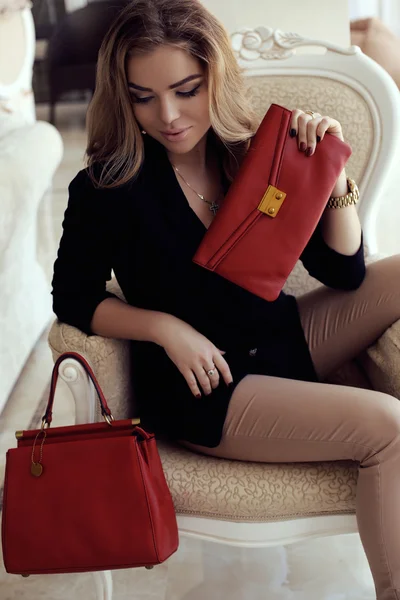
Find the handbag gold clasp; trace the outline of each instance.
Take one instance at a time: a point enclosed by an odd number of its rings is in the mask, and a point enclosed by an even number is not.
[[[276,217],[285,199],[287,194],[275,187],[271,185],[269,185],[257,209],[262,212],[268,216],[272,218]]]
[[[104,412],[103,417],[104,419],[109,426],[112,426],[112,422],[115,420],[112,414],[109,415],[105,413]]]

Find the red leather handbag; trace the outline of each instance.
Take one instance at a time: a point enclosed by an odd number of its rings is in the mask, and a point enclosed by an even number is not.
[[[32,574],[80,572],[145,566],[149,568],[166,560],[178,548],[178,529],[172,499],[165,479],[154,436],[136,425],[138,419],[114,420],[103,394],[89,365],[83,357],[75,353],[65,353],[59,357],[54,367],[48,404],[40,430],[17,432],[18,447],[7,452],[2,525],[3,558],[7,573],[27,575]],[[105,423],[49,428],[60,361],[71,357],[79,361],[94,383],[99,399]]]
[[[321,218],[337,179],[351,154],[350,146],[329,134],[319,143],[316,152],[310,157],[299,151],[296,138],[291,138],[289,134],[292,112],[272,103],[255,135],[249,149],[216,217],[204,237],[193,259],[199,265],[215,272],[238,285],[269,301],[276,299]]]

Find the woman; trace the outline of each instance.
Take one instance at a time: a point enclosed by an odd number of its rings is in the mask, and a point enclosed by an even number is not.
[[[354,459],[360,463],[357,503],[358,528],[374,575],[378,600],[400,599],[400,407],[397,399],[377,392],[322,383],[327,374],[374,342],[400,315],[399,256],[369,266],[365,274],[361,227],[353,204],[334,210],[328,206],[301,259],[309,272],[327,286],[297,300],[282,293],[275,302],[267,302],[194,264],[192,259],[245,154],[256,127],[239,70],[224,29],[196,0],[135,0],[123,11],[108,32],[99,55],[97,87],[88,115],[88,167],[73,179],[53,281],[54,310],[60,319],[87,333],[132,340],[134,385],[143,425],[159,435],[167,435],[209,455],[243,460],[277,462]],[[326,134],[343,138],[340,124],[332,118],[295,110],[290,135],[297,136],[299,151],[311,157]],[[113,269],[128,303],[105,291]],[[331,195],[336,198],[348,193],[346,174],[342,172]]]

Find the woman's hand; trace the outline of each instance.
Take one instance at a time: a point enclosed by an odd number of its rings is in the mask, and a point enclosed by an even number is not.
[[[200,386],[207,396],[220,384],[220,375],[228,386],[233,380],[229,367],[223,356],[224,352],[220,351],[214,344],[187,323],[170,315],[165,315],[159,331],[157,343],[163,347],[167,355],[174,363],[186,380],[191,391],[196,397],[201,398]],[[207,374],[210,370],[213,373]]]
[[[305,152],[306,156],[312,156],[316,149],[317,144],[323,139],[326,133],[333,135],[344,141],[341,125],[338,121],[328,116],[323,116],[318,113],[309,114],[297,109],[293,111],[290,133],[291,137],[298,136],[298,146],[300,151]]]
[[[342,210],[334,210],[326,208],[321,221],[323,238],[328,246],[340,254],[351,256],[355,254],[360,247],[361,235],[361,226],[355,205],[351,205]],[[312,156],[316,150],[317,145],[324,137],[328,133],[344,141],[341,125],[338,121],[328,116],[323,116],[317,113],[309,114],[300,110],[293,110],[290,133],[292,137],[298,136],[298,146],[300,151],[305,152],[306,156]],[[331,193],[332,197],[344,196],[348,191],[348,186],[346,173],[343,169],[337,180]]]

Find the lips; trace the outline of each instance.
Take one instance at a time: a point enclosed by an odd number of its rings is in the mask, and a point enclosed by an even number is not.
[[[164,135],[177,135],[181,133],[187,129],[188,128],[184,128],[182,129],[174,130],[170,130],[162,131],[161,133]]]
[[[162,136],[169,141],[176,142],[181,141],[186,138],[187,135],[191,127],[186,127],[188,128],[173,130],[169,130],[161,132]]]

